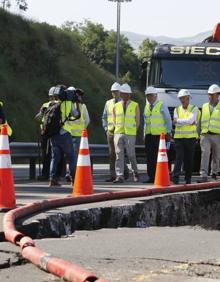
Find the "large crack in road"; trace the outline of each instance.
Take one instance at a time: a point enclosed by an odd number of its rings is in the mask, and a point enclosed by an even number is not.
[[[180,193],[154,196],[147,198],[128,199],[54,209],[20,220],[16,223],[19,230],[32,237],[38,239],[37,244],[46,251],[56,256],[60,256],[65,259],[75,261],[100,276],[112,281],[130,282],[135,281],[189,281],[184,279],[192,277],[198,281],[220,280],[220,256],[218,250],[220,243],[218,232],[220,228],[220,189],[214,189],[205,191],[185,193]],[[135,254],[135,248],[147,249],[143,256]],[[131,232],[135,236],[134,240],[128,239]],[[54,239],[42,239],[45,238],[62,238],[58,240]],[[158,227],[158,233],[153,229]],[[178,228],[183,228],[183,232]],[[123,235],[118,234],[123,231]],[[198,251],[198,256],[194,255]]]
[[[22,257],[19,252],[4,250],[0,249],[0,269],[3,269],[18,266],[28,263],[28,261],[22,258]]]
[[[106,202],[105,204],[101,203],[61,208],[49,211],[26,220],[18,221],[18,229],[33,238],[58,238],[62,236],[70,235],[77,230],[97,230],[103,228],[135,227],[142,228],[153,226],[193,226],[198,225],[206,229],[220,230],[220,189],[214,189],[207,191],[186,193],[182,193],[145,198],[140,199],[115,201]]]

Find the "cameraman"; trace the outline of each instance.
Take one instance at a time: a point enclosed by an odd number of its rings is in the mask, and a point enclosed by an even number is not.
[[[42,133],[40,136],[40,145],[42,156],[42,161],[43,167],[41,173],[41,174],[38,178],[38,180],[47,180],[49,179],[49,175],[51,158],[51,147],[49,141],[48,137],[47,139]],[[44,119],[44,114],[47,109],[50,105],[50,104],[55,102],[55,97],[54,93],[55,87],[51,87],[49,90],[48,95],[48,100],[50,101],[44,102],[39,111],[34,118],[40,125],[40,133],[41,133],[43,121]]]
[[[80,118],[80,114],[78,106],[76,110],[73,103],[75,93],[73,91],[67,91],[66,86],[62,85],[57,85],[55,91],[59,96],[60,102],[61,126],[61,128],[58,134],[51,137],[52,155],[51,163],[50,168],[50,178],[49,187],[61,186],[56,176],[58,164],[61,158],[62,153],[64,153],[66,157],[69,167],[70,175],[73,175],[75,159],[74,151],[71,133],[72,127],[72,121],[76,119]]]
[[[86,106],[83,102],[84,91],[81,89],[71,86],[66,90],[70,91],[74,91],[73,104],[74,102],[74,109],[80,112],[80,118],[75,120],[71,122],[71,133],[73,142],[75,159],[74,167],[73,180],[74,178],[77,163],[77,159],[79,150],[80,143],[82,131],[84,129],[89,125],[90,120],[88,111]],[[71,181],[72,180],[70,175],[66,175],[66,179],[67,181]]]

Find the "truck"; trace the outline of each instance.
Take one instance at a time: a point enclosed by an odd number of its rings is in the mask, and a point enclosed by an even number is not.
[[[201,108],[204,103],[208,102],[208,97],[207,90],[211,84],[216,84],[220,85],[220,24],[217,24],[213,32],[213,35],[207,38],[202,42],[196,44],[176,46],[178,45],[165,44],[156,46],[149,61],[142,64],[142,67],[147,76],[143,79],[146,86],[154,86],[157,90],[159,99],[167,105],[172,117],[175,108],[180,105],[177,94],[180,89],[187,89],[190,91],[192,98],[191,103]],[[198,172],[200,164],[200,149],[197,145],[196,154],[196,161],[194,170]],[[171,159],[173,159],[173,149],[171,145]]]

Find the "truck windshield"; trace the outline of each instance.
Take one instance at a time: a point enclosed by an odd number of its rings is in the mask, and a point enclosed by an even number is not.
[[[220,60],[202,60],[196,59],[153,59],[151,63],[149,81],[149,85],[154,85],[158,87],[184,88],[207,89],[211,84],[215,83],[220,85]]]

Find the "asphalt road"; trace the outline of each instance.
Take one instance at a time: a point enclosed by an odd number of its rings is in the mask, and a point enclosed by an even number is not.
[[[220,281],[220,237],[218,231],[211,231],[202,229],[198,227],[187,227],[152,227],[144,229],[130,229],[126,228],[116,229],[105,229],[94,231],[78,231],[74,233],[70,237],[59,239],[50,239],[36,240],[37,245],[53,255],[78,263],[99,276],[107,279],[112,282],[119,281],[123,282],[142,281],[157,282],[155,281],[182,282],[188,281],[195,282],[205,282]],[[40,282],[59,281],[61,280],[40,270],[24,260],[20,257],[18,248],[5,242],[0,242],[0,281],[13,282],[19,281],[26,282]],[[72,188],[69,184],[65,183],[61,188],[48,188],[48,183],[32,181],[27,180],[28,171],[26,166],[16,166],[14,171],[15,179],[16,202],[18,206],[35,201],[66,196],[71,194]],[[94,192],[113,191],[133,189],[141,188],[146,189],[146,185],[141,183],[135,184],[130,181],[118,186],[104,182],[103,181],[107,176],[106,166],[101,165],[96,167],[94,174]],[[145,173],[142,169],[141,179],[145,179]]]
[[[60,239],[50,239],[36,240],[36,244],[46,251],[56,256],[76,262],[98,275],[113,282],[119,281],[123,282],[142,281],[147,281],[154,282],[158,281],[177,282],[189,281],[202,282],[220,281],[220,237],[218,231],[209,231],[198,228],[186,227],[173,228],[165,227],[152,227],[144,229],[112,229],[108,230],[104,229],[96,231],[77,231],[71,237]],[[20,266],[13,265],[12,267],[0,270],[1,281],[6,281],[11,282],[18,281],[29,282],[31,277],[31,282],[61,281],[27,263]],[[6,251],[11,252],[16,251],[15,247],[11,247],[6,243],[1,243],[1,251]],[[15,254],[10,253],[13,262]]]

